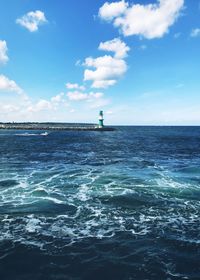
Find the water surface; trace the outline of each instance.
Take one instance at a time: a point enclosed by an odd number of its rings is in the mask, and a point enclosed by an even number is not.
[[[200,279],[200,160],[200,127],[119,127],[115,132],[53,131],[47,135],[40,131],[0,131],[0,280],[43,279],[190,279]]]

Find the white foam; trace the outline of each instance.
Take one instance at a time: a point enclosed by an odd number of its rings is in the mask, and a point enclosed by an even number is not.
[[[64,204],[66,203],[56,198],[50,197],[37,197],[43,200],[46,200],[54,202],[56,204]]]
[[[41,230],[40,221],[38,218],[34,218],[34,217],[33,215],[28,222],[26,226],[26,230],[30,233],[33,233],[39,230],[40,228]]]
[[[89,186],[86,184],[82,184],[79,189],[77,194],[77,198],[80,200],[85,202],[86,201],[90,199],[88,198],[90,198],[88,194]]]
[[[16,136],[21,136],[25,137],[34,136],[47,136],[50,134],[48,132],[38,133],[32,133],[27,132],[23,133],[20,133],[14,134]],[[12,134],[4,134],[7,135],[12,135]]]

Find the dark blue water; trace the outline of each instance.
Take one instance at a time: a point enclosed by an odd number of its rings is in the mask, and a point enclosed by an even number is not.
[[[38,131],[0,131],[0,280],[43,279],[137,279],[200,279],[200,127],[122,127],[113,132],[61,132],[50,132],[47,136]]]

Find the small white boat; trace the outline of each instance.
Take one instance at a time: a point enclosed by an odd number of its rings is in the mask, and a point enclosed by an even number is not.
[[[48,132],[44,132],[44,133],[39,134],[43,136],[48,136]]]

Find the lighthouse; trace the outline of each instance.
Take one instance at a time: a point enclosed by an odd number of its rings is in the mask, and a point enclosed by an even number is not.
[[[99,128],[103,128],[104,127],[103,120],[104,122],[103,115],[103,111],[100,111],[99,114]]]

